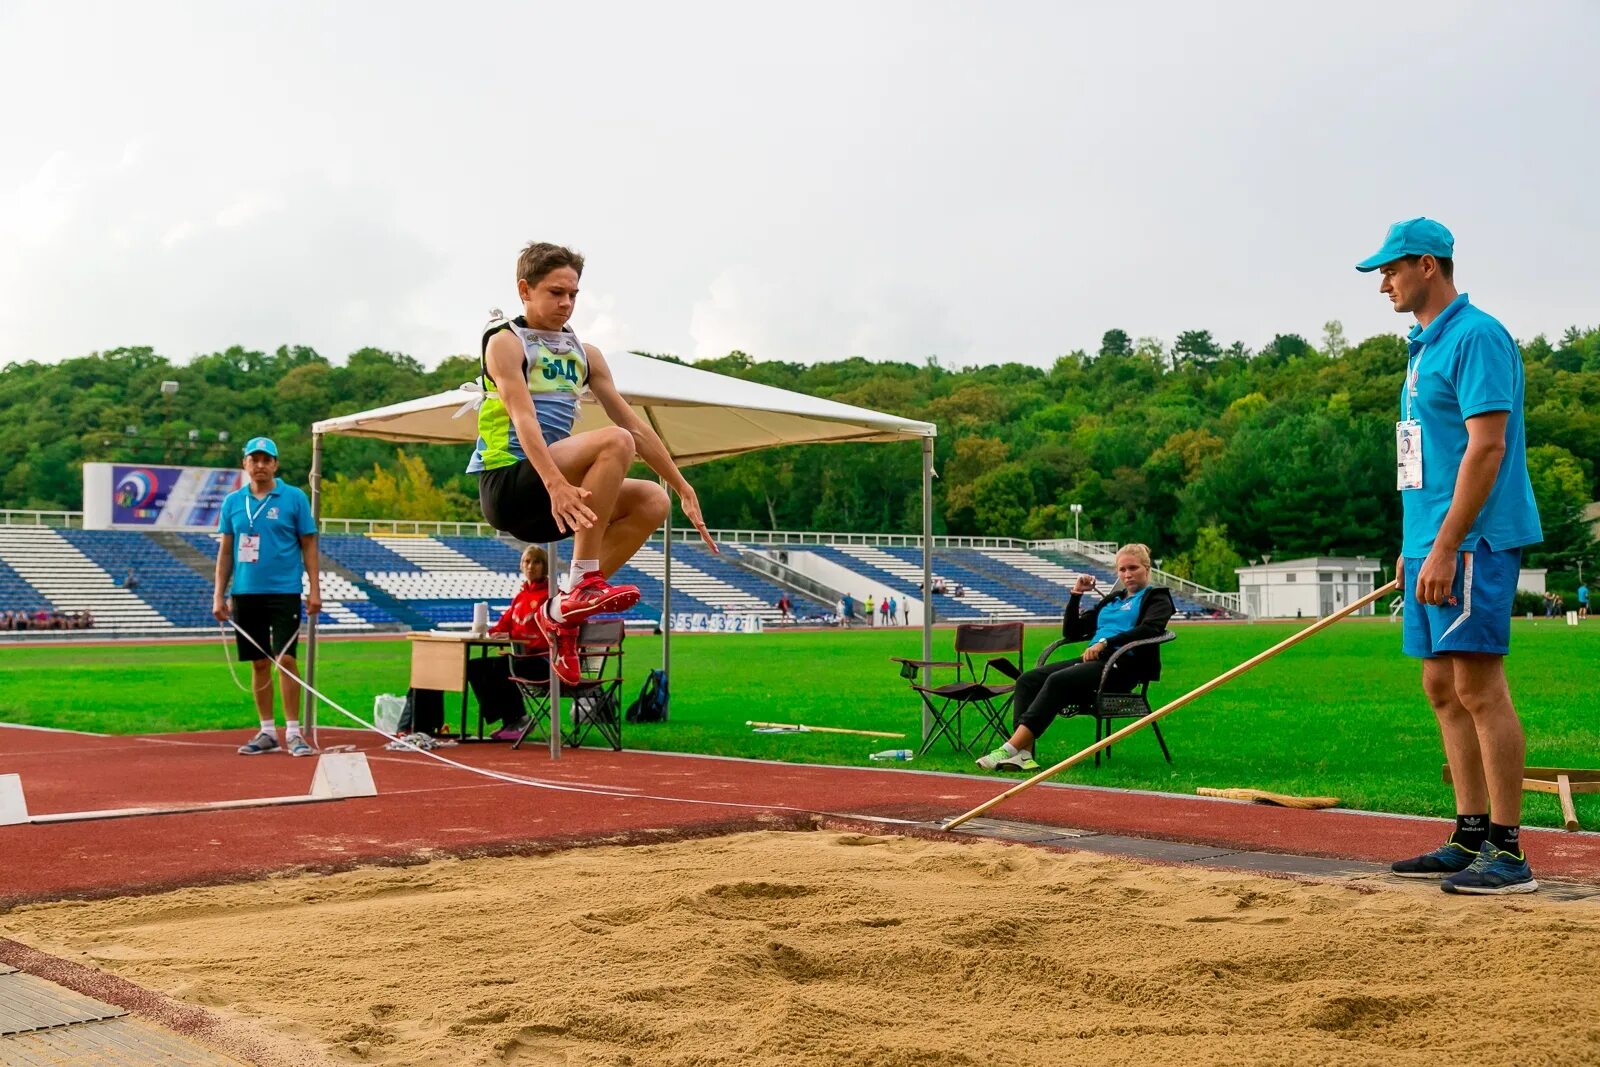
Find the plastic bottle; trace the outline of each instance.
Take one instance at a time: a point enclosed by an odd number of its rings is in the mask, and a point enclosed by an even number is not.
[[[870,759],[876,761],[910,761],[914,759],[913,750],[901,748],[881,751],[870,754]]]

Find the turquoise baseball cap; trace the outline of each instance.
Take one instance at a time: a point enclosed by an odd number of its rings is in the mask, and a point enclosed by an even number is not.
[[[263,452],[276,458],[278,454],[277,446],[271,439],[263,436],[257,436],[247,441],[243,448],[243,454],[247,456],[256,452]]]
[[[1389,229],[1380,250],[1355,265],[1358,271],[1369,272],[1408,255],[1431,255],[1438,259],[1453,258],[1454,236],[1443,224],[1425,217],[1419,217],[1395,223]]]

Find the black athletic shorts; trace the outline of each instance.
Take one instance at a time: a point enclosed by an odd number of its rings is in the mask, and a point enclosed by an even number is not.
[[[270,659],[275,655],[293,656],[296,652],[301,616],[301,596],[297,594],[235,594],[232,598],[232,616],[242,633],[235,633],[239,659],[246,662]],[[245,637],[246,632],[256,643]]]
[[[484,471],[479,474],[480,506],[485,520],[496,529],[510,534],[520,541],[537,544],[560,541],[572,536],[571,532],[560,532],[551,511],[551,501],[541,478],[526,458],[512,465]]]

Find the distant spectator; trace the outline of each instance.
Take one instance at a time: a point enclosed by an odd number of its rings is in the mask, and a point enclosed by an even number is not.
[[[11,610],[0,612],[0,631],[52,631],[86,629],[94,625],[93,615],[87,611],[41,610],[30,612],[23,610]]]
[[[910,626],[910,613],[909,602],[903,602],[900,604],[904,617],[904,625]]]
[[[941,576],[935,575],[932,580],[932,592],[935,594],[945,594],[947,590],[945,579]]]
[[[140,586],[141,582],[137,572],[133,566],[129,566],[122,583],[123,588],[131,592],[136,592]]]
[[[851,594],[845,593],[841,601],[841,614],[847,626],[854,617],[855,609],[855,601]]]
[[[886,593],[879,601],[878,607],[879,607],[880,624],[887,626],[889,622],[890,612],[890,599]]]
[[[1580,620],[1586,619],[1588,611],[1589,601],[1589,591],[1586,584],[1580,584],[1576,590],[1577,605],[1577,613]]]
[[[1547,591],[1543,594],[1544,604],[1544,617],[1553,617],[1555,613],[1555,595],[1551,592]]]
[[[865,617],[868,625],[875,625],[876,621],[874,614],[874,598],[870,593],[865,602]]]
[[[791,616],[792,606],[786,592],[780,592],[780,596],[776,605],[777,609],[780,613],[781,621],[786,624],[791,622]]]

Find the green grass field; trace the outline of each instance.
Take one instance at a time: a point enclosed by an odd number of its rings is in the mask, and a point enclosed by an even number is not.
[[[1420,692],[1417,663],[1399,654],[1399,628],[1381,620],[1341,623],[1167,718],[1162,724],[1176,763],[1165,764],[1152,736],[1139,734],[1117,746],[1110,764],[1072,768],[1061,780],[1188,793],[1198,786],[1263,788],[1282,792],[1339,796],[1351,808],[1434,815],[1452,812],[1450,789],[1440,781],[1442,754],[1432,716]],[[755,735],[744,724],[752,719],[906,732],[914,749],[920,727],[920,706],[887,658],[920,653],[919,632],[895,630],[844,634],[825,632],[679,636],[673,641],[672,722],[626,728],[625,744],[637,748],[817,763],[866,764],[869,752],[901,743],[824,734]],[[168,646],[0,648],[0,721],[111,733],[251,727],[249,698],[234,687],[219,643]],[[1516,621],[1508,670],[1533,765],[1600,766],[1600,717],[1596,713],[1593,664],[1600,663],[1600,622],[1574,629],[1554,620]],[[1181,626],[1178,640],[1165,648],[1166,677],[1151,690],[1157,707],[1294,632],[1295,625],[1275,624]],[[375,694],[407,689],[409,645],[402,641],[336,641],[322,645],[319,688],[354,711],[369,716]],[[1040,759],[1048,765],[1086,746],[1093,738],[1089,720],[1060,720],[1041,743]],[[660,639],[642,636],[627,640],[629,700],[660,655]],[[1529,794],[1524,819],[1530,825],[1559,826],[1555,797]],[[969,759],[945,750],[901,767],[976,772]],[[1580,820],[1600,829],[1600,796],[1578,797]],[[1029,662],[1055,635],[1041,626],[1029,632]],[[935,633],[936,659],[949,655],[953,632]],[[323,708],[323,725],[345,724],[338,712]],[[447,718],[455,719],[455,702],[447,698]]]

